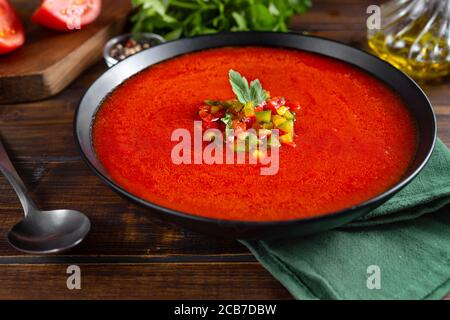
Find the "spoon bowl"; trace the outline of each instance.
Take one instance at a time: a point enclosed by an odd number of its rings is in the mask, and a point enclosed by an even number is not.
[[[80,212],[72,210],[64,210],[40,211],[36,210],[33,214],[27,216],[12,228],[8,234],[8,241],[15,249],[28,253],[45,254],[61,252],[69,249],[79,244],[84,238],[90,230],[90,222],[88,218]]]
[[[0,139],[0,171],[10,183],[17,195],[22,205],[24,212],[24,218],[9,231],[7,238],[11,246],[20,251],[28,253],[39,254],[43,254],[58,253],[69,249],[79,244],[84,238],[90,230],[90,221],[83,213],[72,210],[63,210],[43,211],[39,210],[29,195],[25,186],[10,160],[4,147]]]

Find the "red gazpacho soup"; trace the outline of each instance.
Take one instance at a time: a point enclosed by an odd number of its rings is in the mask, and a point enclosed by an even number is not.
[[[399,95],[378,79],[351,65],[328,57],[297,50],[267,47],[225,47],[186,54],[150,67],[124,82],[106,98],[96,115],[92,131],[93,145],[99,160],[114,182],[134,195],[160,206],[195,215],[228,220],[267,221],[307,218],[334,212],[351,207],[381,194],[401,179],[415,155],[417,140],[416,124]],[[171,154],[176,143],[171,139],[173,132],[180,128],[187,129],[194,137],[194,121],[201,119],[206,127],[213,127],[223,130],[223,126],[244,131],[250,127],[270,133],[275,128],[280,128],[279,167],[275,175],[261,175],[260,164],[177,164],[172,161]],[[242,82],[250,89],[248,98],[235,86],[229,86],[233,76],[237,87]]]

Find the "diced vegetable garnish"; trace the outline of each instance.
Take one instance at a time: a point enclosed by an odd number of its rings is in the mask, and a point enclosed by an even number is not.
[[[236,119],[232,121],[232,127],[235,133],[244,132],[245,132],[247,128],[245,123],[240,121]]]
[[[217,128],[222,129],[225,133],[227,146],[236,152],[251,152],[253,157],[260,159],[266,155],[255,147],[264,144],[271,147],[279,147],[283,145],[295,146],[294,139],[295,135],[294,130],[294,124],[296,120],[296,114],[300,109],[299,104],[286,101],[283,97],[270,97],[269,92],[263,89],[259,80],[252,80],[249,86],[248,81],[237,72],[230,70],[230,83],[237,98],[223,101],[206,100],[204,105],[200,106],[198,112],[199,116],[203,121],[203,128]],[[272,133],[274,129],[279,130],[279,136]],[[215,137],[211,135],[210,139],[214,140]]]
[[[272,115],[270,110],[265,110],[267,111],[260,111],[255,113],[257,123],[270,123],[271,121],[271,117]]]
[[[277,114],[281,116],[285,116],[284,115],[288,110],[289,109],[285,106],[282,106],[277,109]]]
[[[290,111],[288,110],[284,113],[284,117],[288,120],[293,120],[295,119],[295,115]]]
[[[293,120],[286,120],[286,121],[282,123],[282,124],[278,126],[279,129],[286,133],[293,133],[294,129],[294,124]]]
[[[273,117],[272,115],[272,121],[274,125],[274,126],[278,128],[279,126],[285,122],[286,122],[286,118],[283,117],[278,115],[274,115]]]
[[[211,113],[214,114],[218,112],[224,108],[220,105],[215,105],[217,106],[211,106]]]
[[[267,145],[268,144],[270,146],[276,147],[280,147],[281,145],[279,139],[274,136],[272,136],[268,137]]]
[[[274,128],[274,126],[273,122],[268,122],[270,123],[263,123],[259,126],[263,129],[270,129],[270,130]]]
[[[260,138],[271,136],[272,130],[266,129],[259,129],[259,134]]]
[[[284,144],[288,144],[289,145],[293,143],[293,134],[289,133],[285,134],[281,136],[280,135],[279,141]]]
[[[243,104],[242,104],[238,101],[237,100],[233,100],[231,103],[231,105],[234,111],[236,112],[240,112],[243,108]]]
[[[259,144],[259,140],[260,141],[256,135],[252,134],[250,134],[247,139],[248,145],[251,147],[255,147]]]
[[[263,151],[259,150],[255,150],[252,152],[252,156],[256,159],[263,159],[267,156],[266,155]]]
[[[255,116],[255,109],[252,102],[247,102],[244,106],[244,113],[246,117],[250,117]]]

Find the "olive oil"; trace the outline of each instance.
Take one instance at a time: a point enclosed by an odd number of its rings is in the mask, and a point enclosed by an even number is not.
[[[444,0],[423,0],[401,1],[394,0],[382,5],[382,26],[380,30],[368,30],[368,44],[375,54],[387,61],[419,81],[428,81],[442,78],[450,73],[450,1]]]

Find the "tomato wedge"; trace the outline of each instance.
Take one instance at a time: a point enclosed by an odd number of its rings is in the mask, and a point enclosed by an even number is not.
[[[25,34],[23,26],[19,18],[13,8],[7,0],[0,0],[0,54],[4,54],[12,51],[22,46],[25,42]]]
[[[44,0],[40,7],[36,11],[33,15],[32,21],[48,28],[60,31],[68,31],[80,29],[94,21],[99,16],[101,9],[101,0]]]

